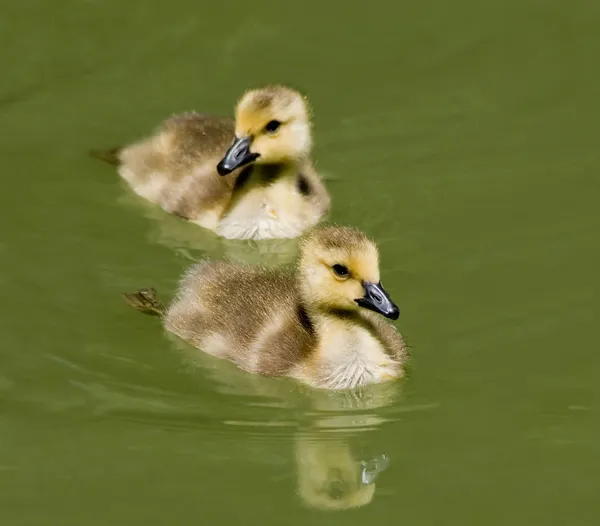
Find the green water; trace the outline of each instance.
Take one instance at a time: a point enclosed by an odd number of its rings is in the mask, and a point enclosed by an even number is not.
[[[597,342],[599,109],[600,8],[598,2],[545,0],[385,2],[376,0],[360,6],[311,0],[295,4],[262,0],[251,2],[29,0],[4,4],[0,11],[0,108],[3,190],[0,194],[0,340],[0,523],[13,526],[231,524],[592,525],[600,520],[600,356]],[[403,311],[398,325],[414,350],[413,376],[401,385],[368,391],[353,398],[315,393],[287,381],[249,377],[224,364],[190,354],[165,337],[156,321],[127,309],[119,294],[150,284],[170,295],[181,270],[200,255],[255,254],[255,247],[220,243],[214,237],[138,201],[120,184],[113,170],[85,157],[90,148],[116,146],[140,137],[171,113],[194,108],[228,115],[242,90],[269,82],[288,82],[308,93],[315,110],[315,156],[333,195],[333,220],[363,227],[380,245],[384,284]],[[373,485],[358,486],[362,462],[383,467]],[[325,504],[347,505],[354,499],[364,506],[341,512],[323,512]]]

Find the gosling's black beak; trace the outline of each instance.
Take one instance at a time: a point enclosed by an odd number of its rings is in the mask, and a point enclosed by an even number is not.
[[[235,138],[233,143],[226,153],[222,160],[218,163],[217,168],[218,173],[222,176],[230,174],[234,170],[251,162],[258,158],[260,154],[252,153],[250,151],[251,137],[245,137],[243,138]]]
[[[394,304],[389,296],[380,283],[362,282],[365,290],[365,296],[362,298],[354,300],[358,305],[367,309],[377,312],[390,319],[394,320],[398,319],[400,312],[398,307]]]

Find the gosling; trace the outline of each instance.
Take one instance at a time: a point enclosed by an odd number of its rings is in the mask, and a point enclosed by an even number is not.
[[[174,116],[162,123],[153,135],[132,145],[103,152],[90,152],[94,156],[117,166],[120,175],[138,195],[161,206],[165,211],[179,216],[208,229],[227,239],[252,239],[295,238],[318,223],[329,211],[330,197],[310,158],[312,142],[310,112],[306,99],[298,92],[286,86],[276,85],[246,92],[237,104],[235,120],[192,112]]]
[[[342,390],[404,377],[408,354],[403,338],[393,325],[383,318],[395,320],[399,317],[399,310],[381,284],[377,247],[365,234],[354,228],[329,226],[316,228],[301,240],[299,259],[295,269],[267,268],[220,261],[204,261],[195,265],[184,275],[175,298],[167,310],[163,309],[152,288],[125,295],[126,300],[138,310],[161,315],[166,329],[206,353],[229,360],[245,371],[271,376],[288,376],[317,388]]]

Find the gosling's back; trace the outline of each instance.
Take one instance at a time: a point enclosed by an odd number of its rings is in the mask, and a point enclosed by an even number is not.
[[[234,264],[222,261],[212,262],[207,261],[197,264],[187,272],[181,283],[178,295],[165,314],[164,323],[167,329],[202,350],[221,358],[229,359],[246,371],[275,376],[283,376],[300,363],[307,359],[316,346],[314,329],[300,302],[293,272],[284,270]]]
[[[220,177],[216,172],[216,165],[234,138],[234,120],[191,112],[172,117],[164,122],[152,136],[118,151],[119,172],[137,194],[160,205],[167,212],[213,227],[216,217],[228,204],[240,170],[235,171],[227,177]]]

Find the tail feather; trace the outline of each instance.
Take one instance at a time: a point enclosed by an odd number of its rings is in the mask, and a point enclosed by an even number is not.
[[[123,296],[127,304],[139,311],[149,315],[162,316],[166,310],[160,301],[154,288],[148,288],[146,289],[142,289],[132,293],[124,293]]]
[[[117,166],[121,164],[120,157],[121,149],[122,148],[118,147],[107,150],[92,150],[88,153],[92,158],[96,158],[114,166]]]

